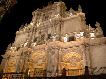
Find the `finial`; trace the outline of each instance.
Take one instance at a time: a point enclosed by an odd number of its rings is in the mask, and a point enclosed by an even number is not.
[[[100,23],[98,22],[97,21],[95,25],[96,27],[96,31],[97,33],[96,34],[98,37],[103,36],[103,31],[101,27],[100,28]]]
[[[96,21],[96,22],[95,26],[98,27],[100,26],[100,23]]]
[[[71,7],[69,11],[71,13],[73,13],[74,11]]]
[[[81,12],[82,12],[82,8],[81,5],[78,5],[78,11]]]
[[[92,29],[91,25],[89,23],[88,28],[90,32]]]

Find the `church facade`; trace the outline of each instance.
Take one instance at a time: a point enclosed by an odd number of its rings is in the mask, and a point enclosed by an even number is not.
[[[17,73],[23,72],[28,74],[28,75],[32,77],[41,76],[41,77],[45,76],[49,77],[53,76],[59,76],[63,75],[64,68],[66,72],[66,76],[70,76],[83,75],[85,71],[85,66],[87,66],[89,70],[89,74],[102,74],[106,73],[106,46],[106,37],[103,36],[103,32],[98,22],[95,23],[96,28],[92,28],[90,25],[86,25],[85,16],[85,15],[82,11],[81,7],[79,5],[78,11],[74,11],[71,7],[69,11],[66,11],[66,7],[64,3],[65,2],[54,2],[54,4],[48,6],[43,8],[44,9],[39,9],[35,10],[32,14],[33,15],[31,23],[24,26],[20,26],[22,27],[16,33],[16,37],[14,43],[8,46],[8,47],[4,55],[2,55],[3,59],[1,64],[3,68],[3,72],[6,73],[16,72]]]

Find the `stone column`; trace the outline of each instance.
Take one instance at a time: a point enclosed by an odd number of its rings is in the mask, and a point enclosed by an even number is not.
[[[49,47],[47,51],[48,51],[47,54],[48,52],[47,56],[48,60],[47,58],[47,77],[55,77],[58,69],[58,49],[51,47]]]
[[[83,55],[84,61],[85,73],[85,74],[89,74],[90,61],[89,54],[90,50],[89,49],[89,44],[88,46],[85,42],[84,46],[84,50],[85,48]]]

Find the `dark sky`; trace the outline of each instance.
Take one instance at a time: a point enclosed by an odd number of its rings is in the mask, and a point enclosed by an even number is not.
[[[6,13],[0,24],[0,55],[3,54],[4,54],[5,50],[9,43],[13,42],[15,38],[15,33],[22,24],[29,23],[31,21],[32,15],[32,11],[36,10],[38,8],[42,8],[43,6],[47,6],[48,2],[60,1],[58,0],[18,0],[18,2],[15,6],[11,8],[11,10]],[[106,31],[105,33],[106,29],[104,19],[105,19],[104,16],[105,12],[104,14],[105,10],[105,5],[103,4],[105,0],[61,0],[64,1],[67,7],[68,10],[71,7],[76,10],[77,10],[78,5],[80,4],[82,7],[84,13],[85,11],[87,24],[91,24],[93,27],[96,21],[97,21],[101,23],[101,26],[104,32],[105,37],[106,35]],[[0,56],[0,60],[1,62],[1,58]]]

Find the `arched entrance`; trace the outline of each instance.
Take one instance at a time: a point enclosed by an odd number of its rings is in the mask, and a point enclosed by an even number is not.
[[[61,69],[64,69],[65,67],[66,71],[66,76],[70,76],[81,75],[84,73],[83,66],[83,61],[82,57],[79,53],[73,52],[68,52],[70,53],[65,53],[62,57],[62,61],[60,65]]]
[[[33,68],[31,68],[33,71],[34,77],[41,77],[46,75],[46,71],[45,73],[46,67],[46,62],[47,64],[46,59],[46,55],[45,51],[39,51],[41,50],[37,51],[33,52],[33,53],[31,57],[31,58],[33,61]]]

